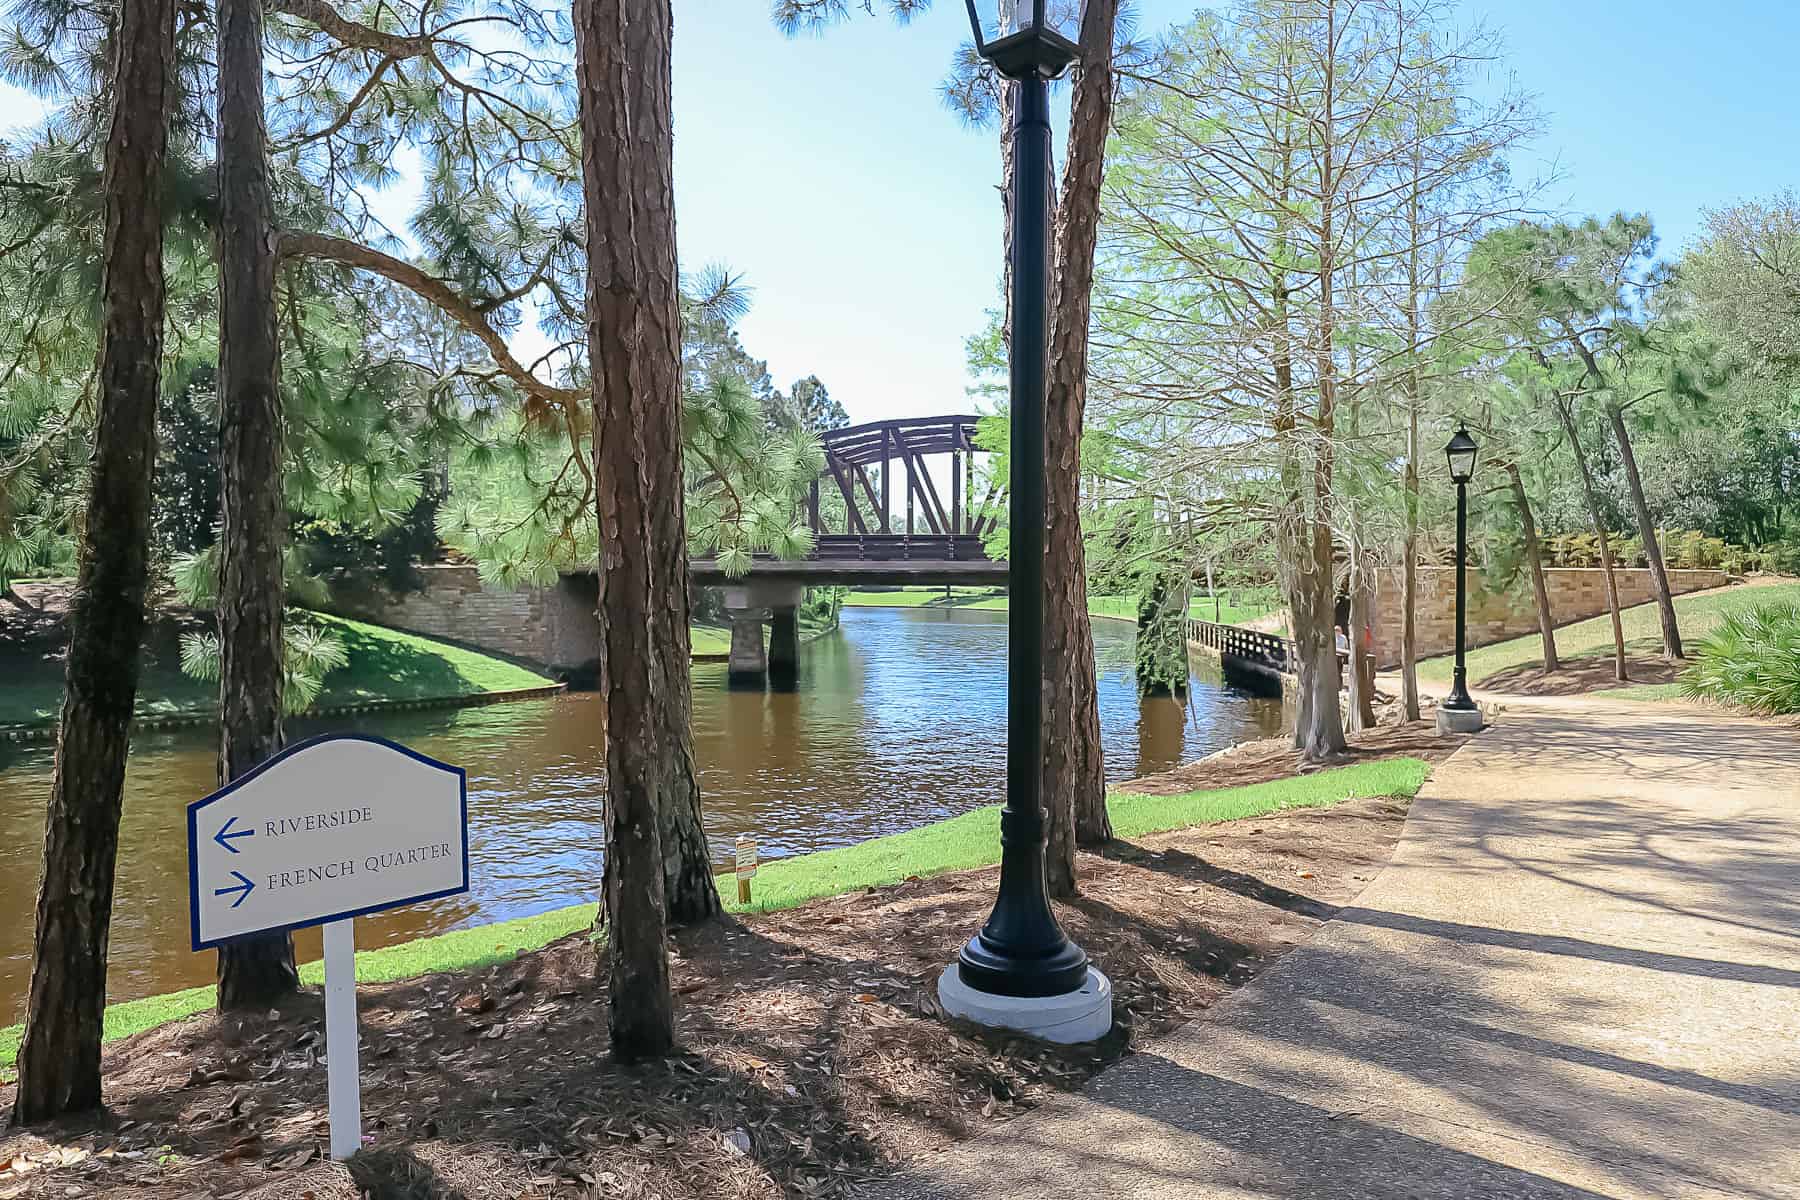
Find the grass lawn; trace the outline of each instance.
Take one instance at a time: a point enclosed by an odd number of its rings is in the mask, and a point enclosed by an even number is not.
[[[729,655],[731,639],[730,624],[715,624],[708,622],[695,622],[690,625],[691,653],[694,657],[722,658]],[[798,630],[801,642],[805,643],[832,631],[837,626],[833,623],[802,614],[798,622]],[[769,622],[763,622],[765,646],[770,634]]]
[[[349,650],[349,664],[330,674],[315,707],[326,708],[388,700],[444,699],[550,685],[553,681],[505,661],[407,633],[350,620],[316,614],[311,617],[333,631]],[[60,659],[29,657],[8,650],[0,665],[8,679],[0,694],[0,725],[40,726],[54,722],[61,702],[64,666]],[[217,709],[217,685],[186,676],[172,647],[149,654],[144,661],[136,707],[139,717],[165,717],[205,714]]]
[[[1778,601],[1800,602],[1800,580],[1772,584],[1745,586],[1675,597],[1674,602],[1684,643],[1695,643],[1708,634],[1724,614]],[[1467,651],[1468,678],[1475,683],[1501,670],[1542,659],[1542,636],[1535,634]],[[1560,658],[1576,658],[1612,652],[1610,616],[1603,615],[1557,628],[1556,641]],[[1621,617],[1629,654],[1660,654],[1661,643],[1656,604],[1650,603],[1623,610]],[[1676,696],[1675,685],[1641,685],[1610,690],[1600,694],[1633,699],[1666,699]],[[1446,683],[1452,678],[1453,657],[1446,655],[1419,662],[1419,674],[1426,679]]]
[[[854,591],[847,593],[845,606],[963,608],[990,611],[1006,611],[1007,599],[1003,588],[943,588],[900,588],[892,591]],[[1131,620],[1136,620],[1135,599],[1119,596],[1089,596],[1088,609],[1093,616]],[[1219,617],[1226,624],[1242,623],[1260,617],[1270,610],[1270,606],[1258,604],[1238,605],[1223,597]],[[1214,607],[1210,596],[1190,600],[1189,615],[1206,620],[1214,620]]]
[[[811,900],[923,876],[992,865],[999,860],[997,805],[912,830],[846,847],[763,864],[754,882],[754,899],[748,907],[737,902],[733,875],[717,877],[728,911],[768,912],[795,907]],[[1290,809],[1328,806],[1354,797],[1415,796],[1431,769],[1419,759],[1397,758],[1314,772],[1310,775],[1235,788],[1158,797],[1114,793],[1108,804],[1116,836],[1125,838]],[[367,982],[397,980],[434,972],[479,969],[592,926],[596,905],[582,904],[530,917],[440,935],[357,954],[357,979]],[[202,1011],[214,1004],[214,988],[204,987],[108,1006],[104,1039],[111,1041]],[[0,1028],[0,1061],[10,1079],[23,1026]],[[313,985],[322,982],[322,963],[302,965],[302,980]]]
[[[1593,696],[1636,701],[1672,701],[1684,699],[1679,682],[1663,684],[1638,684],[1587,693]]]
[[[315,619],[326,625],[343,641],[349,653],[349,664],[328,676],[316,706],[322,708],[384,700],[438,699],[546,686],[555,682],[509,662],[412,634],[355,621],[315,614]]]
[[[49,658],[20,651],[16,646],[0,648],[0,676],[6,680],[0,691],[0,727],[13,726],[35,727],[53,724],[59,714],[63,693],[65,663],[61,657]],[[172,654],[146,656],[142,663],[135,710],[139,716],[169,717],[216,708],[218,684],[187,677],[181,670],[178,659]]]
[[[695,656],[724,656],[729,654],[730,646],[730,630],[728,626],[695,623],[690,626],[691,646],[691,654]]]
[[[851,846],[774,862],[762,867],[754,881],[753,901],[748,907],[737,904],[734,883],[726,905],[730,911],[779,911],[816,899],[920,876],[992,865],[999,861],[998,806],[990,806],[921,828]],[[1243,787],[1170,796],[1109,795],[1108,806],[1116,836],[1127,838],[1292,808],[1326,806],[1354,797],[1415,795],[1431,768],[1418,759],[1400,758],[1319,771],[1305,776]]]

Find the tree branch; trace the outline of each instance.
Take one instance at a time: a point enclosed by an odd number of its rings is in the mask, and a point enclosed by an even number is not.
[[[281,258],[304,258],[330,262],[378,274],[430,302],[482,342],[502,371],[527,394],[545,403],[566,409],[585,403],[588,394],[581,390],[554,386],[539,379],[513,355],[506,342],[481,309],[458,293],[450,284],[412,264],[356,242],[324,234],[283,230],[277,238],[277,255]]]
[[[343,45],[375,52],[394,59],[409,59],[426,53],[430,46],[430,37],[418,35],[412,36],[394,34],[347,19],[324,0],[276,0],[274,11],[309,22]]]

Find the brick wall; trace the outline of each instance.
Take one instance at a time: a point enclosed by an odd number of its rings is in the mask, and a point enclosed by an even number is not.
[[[556,587],[503,590],[486,587],[473,566],[441,565],[419,568],[425,582],[422,590],[403,595],[334,588],[328,611],[529,663],[560,677],[578,677],[595,669],[599,651],[596,582],[592,576],[565,578]]]
[[[1473,647],[1539,632],[1530,578],[1522,574],[1509,591],[1491,595],[1479,586],[1479,572],[1469,572],[1467,644]],[[1418,572],[1417,648],[1420,659],[1452,650],[1455,641],[1455,572],[1453,567],[1419,567]],[[1546,568],[1546,587],[1557,626],[1606,613],[1607,609],[1603,572],[1597,568]],[[1378,663],[1387,666],[1399,663],[1402,616],[1402,573],[1396,569],[1383,571],[1379,577],[1375,613],[1375,651]],[[1649,571],[1640,567],[1615,571],[1622,608],[1645,603],[1653,599]],[[1728,576],[1721,570],[1669,570],[1671,592],[1679,594],[1725,585]]]

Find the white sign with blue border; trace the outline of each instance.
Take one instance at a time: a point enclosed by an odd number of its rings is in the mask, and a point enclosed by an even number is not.
[[[379,737],[333,733],[294,744],[229,785],[187,807],[191,932],[195,951],[252,934],[324,925],[326,1033],[332,1157],[345,1159],[361,1147],[358,1035],[355,1002],[354,917],[469,890],[466,772]]]
[[[468,891],[465,772],[384,739],[358,734],[332,734],[297,743],[188,809],[191,931],[195,951],[247,934],[302,928]]]

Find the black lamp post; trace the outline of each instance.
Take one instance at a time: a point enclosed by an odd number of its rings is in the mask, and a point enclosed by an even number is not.
[[[1012,336],[1010,359],[1010,504],[1007,800],[1001,819],[1002,865],[996,904],[986,924],[960,951],[957,970],[963,984],[975,991],[1005,997],[1049,997],[1080,991],[1088,975],[1087,955],[1061,931],[1048,902],[1045,872],[1045,816],[1041,800],[1045,494],[1044,410],[1046,393],[1050,136],[1047,85],[1076,59],[1079,49],[1045,18],[1045,0],[1009,0],[1012,27],[988,43],[973,0],[966,0],[978,53],[1019,88],[1013,137],[1015,160],[1013,221]]]
[[[1466,487],[1473,477],[1479,446],[1461,424],[1445,447],[1450,474],[1457,487],[1455,664],[1451,691],[1440,707],[1448,710],[1466,712],[1479,710],[1467,689],[1465,658],[1467,534],[1466,527]]]

